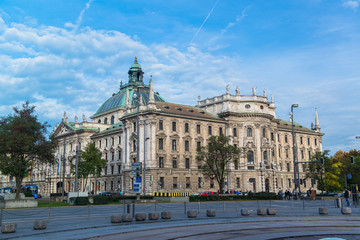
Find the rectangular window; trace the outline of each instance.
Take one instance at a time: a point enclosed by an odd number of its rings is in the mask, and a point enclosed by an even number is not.
[[[287,163],[287,171],[290,172],[290,163]]]
[[[198,188],[202,188],[202,183],[203,185],[202,181],[202,177],[199,177],[198,180]]]
[[[105,160],[108,160],[108,153],[106,151],[105,156]]]
[[[189,132],[189,124],[187,123],[185,123],[185,131],[186,133]]]
[[[159,130],[163,130],[163,121],[161,120],[159,120]]]
[[[187,189],[191,188],[190,179],[190,177],[186,177],[186,187]]]
[[[114,181],[111,181],[110,184],[110,190],[114,190]]]
[[[200,134],[201,131],[199,130],[201,130],[200,125],[197,125],[197,134]]]
[[[210,188],[214,188],[214,179],[211,178],[210,181]]]
[[[285,143],[289,142],[288,141],[287,135],[285,135]]]
[[[185,141],[185,151],[189,151],[189,141]]]
[[[162,190],[164,187],[164,177],[160,177],[159,182],[159,186]]]
[[[106,138],[105,140],[105,147],[109,146],[108,145],[108,142]]]
[[[301,150],[301,158],[304,159],[304,152],[305,151]]]
[[[105,167],[104,170],[104,175],[107,175],[107,167]]]
[[[135,121],[133,124],[133,132],[136,132],[136,128],[137,126]]]
[[[236,137],[237,137],[237,129],[235,128],[233,128],[233,136]]]
[[[159,168],[164,168],[164,158],[163,157],[159,157]]]
[[[159,140],[159,150],[163,150],[163,140],[161,137]]]
[[[177,187],[177,177],[173,177],[173,188],[176,189]]]
[[[212,135],[212,127],[210,126],[208,126],[208,134],[211,135]]]
[[[240,188],[240,178],[236,178],[236,187],[239,188]]]
[[[119,135],[118,140],[119,146],[121,143],[121,137]]]
[[[279,147],[278,152],[279,158],[281,158],[281,149]]]
[[[303,137],[300,137],[300,144],[303,144]]]
[[[99,142],[99,148],[101,148],[101,139]]]
[[[238,160],[235,160],[234,162],[234,166],[235,170],[238,170]]]
[[[311,158],[311,151],[308,151],[308,157],[310,161]]]
[[[308,145],[310,145],[310,138],[307,139]]]
[[[113,147],[115,140],[114,142],[114,138],[111,138],[111,144]]]
[[[285,150],[286,154],[286,158],[289,158],[288,151],[288,149]]]
[[[317,139],[314,139],[315,145],[316,147],[317,145]]]
[[[185,160],[185,165],[186,169],[189,169],[190,167],[190,160],[191,159],[187,158]]]
[[[121,154],[122,156],[121,152],[122,153],[120,149],[118,152],[118,161],[121,161]]]
[[[223,130],[220,126],[219,131],[219,135],[223,135]]]
[[[247,166],[248,170],[255,170],[254,166],[248,166],[248,168]]]
[[[173,161],[173,168],[177,168],[177,159],[173,159],[172,163]]]
[[[271,141],[274,141],[274,135],[275,134],[271,133]]]
[[[199,140],[197,143],[197,151],[200,151],[201,149],[200,150],[201,146],[201,142]]]
[[[121,173],[121,165],[119,163],[118,168],[118,173]]]
[[[175,151],[176,151],[176,140],[172,140],[172,150]]]
[[[111,152],[111,160],[114,161],[114,159],[115,153],[113,152]]]
[[[176,122],[172,122],[172,131],[176,131]]]
[[[114,166],[111,166],[111,174],[114,174]]]

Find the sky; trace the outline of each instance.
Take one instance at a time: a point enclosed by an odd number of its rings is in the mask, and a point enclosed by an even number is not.
[[[60,121],[65,110],[71,122],[76,115],[81,119],[82,113],[88,118],[113,94],[119,91],[120,81],[127,82],[127,73],[136,56],[145,74],[144,81],[147,85],[152,74],[155,90],[169,102],[196,106],[199,95],[203,99],[224,94],[228,84],[233,95],[237,86],[242,94],[252,94],[252,87],[257,87],[258,93],[265,89],[270,97],[273,93],[278,118],[288,121],[291,105],[296,103],[300,106],[294,110],[294,121],[308,128],[315,120],[315,108],[317,108],[321,130],[325,134],[323,138],[323,150],[330,150],[330,156],[341,150],[360,149],[360,139],[355,139],[360,133],[359,103],[360,73],[360,0],[175,0],[169,1],[149,0],[0,0],[0,117],[12,113],[12,108],[28,101],[35,106],[40,121],[46,121],[53,126]]]

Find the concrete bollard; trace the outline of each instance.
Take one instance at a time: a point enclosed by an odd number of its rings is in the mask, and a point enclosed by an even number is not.
[[[36,220],[34,223],[34,227],[33,225],[34,230],[42,230],[47,228],[47,224],[46,220]]]
[[[241,215],[244,216],[249,216],[251,214],[250,210],[246,208],[242,208],[241,211]]]
[[[148,219],[151,220],[158,220],[159,218],[159,213],[157,212],[152,212],[148,214]]]
[[[328,215],[328,208],[324,208],[326,207],[322,208],[319,208],[319,214],[322,215]]]
[[[207,212],[207,217],[216,217],[216,211],[213,209],[208,209]]]
[[[125,222],[132,222],[133,220],[132,214],[125,214],[123,215],[122,216],[122,221]]]
[[[268,208],[267,211],[267,215],[276,215],[276,209],[274,208]]]
[[[265,216],[267,214],[267,210],[264,208],[258,208],[257,211],[257,215],[261,216]]]
[[[342,209],[341,207],[341,211],[343,215],[351,215],[352,211],[350,207],[343,207]]]
[[[138,221],[145,221],[146,219],[146,214],[144,213],[136,213],[135,216],[135,220]]]
[[[190,210],[192,211],[187,211],[187,214],[188,218],[196,218],[197,216],[197,211],[195,210]]]
[[[15,223],[3,223],[1,226],[1,232],[4,233],[12,233],[16,232],[17,226],[17,224]]]
[[[171,212],[167,211],[163,211],[165,212],[161,212],[161,218],[164,219],[171,219]]]
[[[112,215],[111,218],[111,223],[121,223],[122,221],[122,217],[124,216],[120,215]]]

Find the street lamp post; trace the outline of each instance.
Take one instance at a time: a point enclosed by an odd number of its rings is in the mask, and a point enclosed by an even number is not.
[[[293,150],[293,156],[294,174],[294,179],[295,191],[297,188],[300,194],[300,188],[299,183],[297,177],[297,168],[298,170],[297,161],[297,149],[295,141],[294,124],[293,113],[293,109],[298,107],[298,104],[292,104],[291,107],[291,118],[292,132]]]

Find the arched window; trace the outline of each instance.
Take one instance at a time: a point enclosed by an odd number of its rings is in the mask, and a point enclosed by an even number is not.
[[[98,123],[101,123],[101,119],[100,120],[99,118]]]
[[[252,137],[252,128],[248,127],[250,128],[247,128],[247,137]]]
[[[113,126],[114,122],[115,117],[113,116],[111,116],[111,123]]]
[[[107,124],[108,120],[106,117],[104,120],[104,124]]]
[[[263,137],[266,137],[266,130],[267,129],[263,128]]]
[[[254,164],[254,152],[251,150],[250,149],[247,153],[247,156],[248,164]]]

